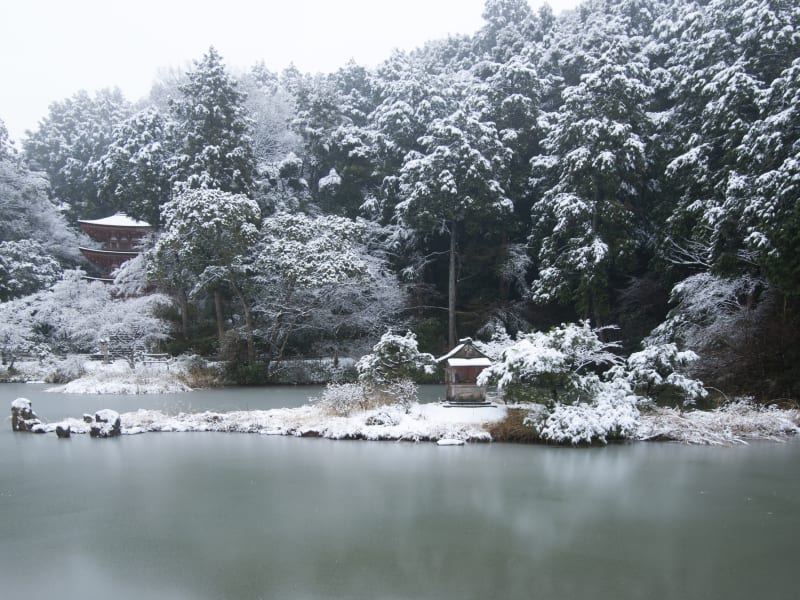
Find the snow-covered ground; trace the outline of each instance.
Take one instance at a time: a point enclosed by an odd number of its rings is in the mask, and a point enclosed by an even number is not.
[[[312,404],[296,408],[224,412],[181,413],[172,415],[159,411],[142,409],[121,414],[122,434],[137,434],[149,432],[233,432],[343,439],[425,441],[443,441],[447,443],[492,441],[490,437],[483,425],[504,419],[507,410],[500,406],[477,408],[449,408],[439,404],[414,404],[408,414],[398,407],[386,406],[347,417],[334,416]],[[46,432],[54,432],[59,425],[69,425],[72,433],[89,433],[90,425],[79,419],[73,418],[44,425]]]
[[[696,410],[682,411],[672,408],[657,408],[645,414],[640,415],[636,438],[640,440],[671,440],[689,444],[722,445],[744,444],[752,440],[767,440],[778,441],[784,439],[788,436],[800,434],[800,410],[795,408],[781,409],[776,406],[763,407],[746,400],[738,400],[711,411]]]
[[[126,361],[116,361],[108,365],[97,362],[87,361],[84,365],[85,374],[78,378],[65,384],[48,389],[49,392],[61,392],[73,394],[150,394],[188,392],[192,389],[180,380],[179,375],[184,371],[178,362],[168,362],[139,365],[132,369]]]
[[[182,381],[182,376],[186,374],[189,357],[137,364],[132,369],[126,360],[117,360],[107,364],[80,356],[71,356],[64,359],[50,357],[42,361],[21,361],[16,363],[15,368],[17,375],[11,380],[23,382],[49,382],[53,380],[71,380],[65,384],[56,384],[46,391],[76,394],[153,394],[187,392],[192,389]]]

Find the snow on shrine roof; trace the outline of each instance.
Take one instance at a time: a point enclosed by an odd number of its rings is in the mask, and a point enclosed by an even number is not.
[[[463,350],[466,346],[470,346],[476,353],[483,357],[484,355],[474,347],[472,339],[470,337],[459,340],[460,343],[447,353],[435,360],[438,362],[448,361],[452,357],[456,355]]]
[[[489,358],[481,357],[476,358],[451,358],[447,360],[448,366],[459,367],[471,367],[482,366],[486,367],[491,366],[492,362]]]
[[[105,218],[94,220],[80,220],[77,222],[92,225],[122,227],[128,227],[151,228],[152,226],[148,223],[142,221],[138,221],[130,217],[123,213],[118,213]]]

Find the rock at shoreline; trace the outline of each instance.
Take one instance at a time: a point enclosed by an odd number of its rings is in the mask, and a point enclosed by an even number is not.
[[[95,413],[94,421],[90,426],[90,436],[93,438],[101,438],[116,437],[121,435],[121,418],[118,412],[108,409],[103,409]]]
[[[67,424],[58,424],[55,431],[58,438],[71,438],[71,427]]]
[[[32,409],[31,401],[25,398],[18,398],[11,403],[12,430],[16,431],[38,433],[45,433],[45,428],[41,421]]]

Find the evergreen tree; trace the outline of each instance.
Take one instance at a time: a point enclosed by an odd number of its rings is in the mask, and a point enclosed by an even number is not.
[[[169,282],[169,287],[185,294],[186,290],[214,292],[220,347],[224,337],[224,325],[221,291],[227,288],[241,301],[248,328],[248,355],[252,362],[255,355],[249,306],[244,298],[242,281],[246,279],[245,264],[247,256],[257,241],[261,215],[258,205],[244,195],[209,189],[189,189],[181,192],[163,207],[164,231],[148,254],[150,261],[148,267],[152,280]]]
[[[174,138],[172,127],[156,109],[151,107],[134,115],[114,128],[111,142],[106,153],[94,166],[101,194],[112,199],[115,208],[133,217],[155,225],[160,223],[160,208],[170,197],[170,175],[173,162]]]
[[[400,191],[404,200],[396,206],[396,214],[402,226],[416,232],[422,238],[432,235],[445,237],[448,241],[448,335],[450,348],[456,343],[457,266],[460,236],[464,234],[471,236],[487,235],[511,216],[513,205],[506,192],[509,151],[501,142],[494,124],[481,121],[480,116],[465,100],[453,114],[433,121],[420,141],[424,152],[411,151],[406,157],[400,175]]]
[[[112,139],[113,128],[127,116],[130,110],[119,89],[98,91],[93,97],[81,90],[71,98],[51,104],[48,115],[39,122],[38,129],[29,135],[23,144],[26,155],[33,169],[45,172],[50,181],[51,194],[56,201],[66,205],[71,219],[104,217],[113,211],[113,201],[109,195],[100,190],[92,166],[105,154]]]
[[[727,189],[726,207],[738,218],[746,247],[756,253],[758,262],[770,282],[785,293],[800,296],[800,178],[800,81],[800,57],[773,81],[763,101],[762,118],[755,122],[740,146],[742,172],[731,177]]]
[[[622,48],[613,47],[597,60],[596,70],[581,77],[581,83],[564,90],[564,103],[553,117],[542,145],[548,153],[533,159],[533,184],[540,197],[533,206],[530,245],[533,249],[538,272],[532,286],[533,300],[544,303],[556,301],[573,305],[585,317],[599,324],[609,308],[612,276],[622,274],[636,247],[637,205],[641,211],[642,192],[646,182],[641,180],[648,163],[646,143],[648,120],[644,112],[653,90],[646,83],[647,66],[627,55]]]
[[[216,189],[233,193],[250,193],[253,187],[255,172],[255,159],[250,135],[251,123],[244,109],[244,95],[238,91],[237,83],[229,77],[219,54],[212,46],[201,60],[195,64],[195,69],[187,73],[188,81],[180,87],[182,97],[170,102],[173,115],[178,124],[178,149],[173,181],[179,188],[201,188]]]

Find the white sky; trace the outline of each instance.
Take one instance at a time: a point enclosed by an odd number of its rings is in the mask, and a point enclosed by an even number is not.
[[[332,72],[352,58],[359,64],[376,65],[389,56],[392,48],[410,49],[451,34],[472,33],[482,26],[483,0],[217,0],[77,0],[1,0],[0,13],[0,119],[4,120],[13,139],[20,140],[26,129],[34,129],[51,104],[84,89],[91,92],[106,87],[118,86],[131,102],[146,96],[160,68],[170,67],[188,68],[213,44],[231,70],[245,69],[262,59],[272,71],[280,71],[292,62],[303,72]],[[579,0],[548,0],[556,13],[576,5]],[[545,0],[529,0],[535,9]]]

